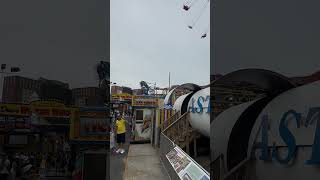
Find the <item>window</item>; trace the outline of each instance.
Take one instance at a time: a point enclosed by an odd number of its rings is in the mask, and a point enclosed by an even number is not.
[[[136,110],[136,120],[143,120],[143,110]]]

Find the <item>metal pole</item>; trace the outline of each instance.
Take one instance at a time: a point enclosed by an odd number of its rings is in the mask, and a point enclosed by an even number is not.
[[[168,93],[170,90],[170,71],[169,74],[169,84]]]

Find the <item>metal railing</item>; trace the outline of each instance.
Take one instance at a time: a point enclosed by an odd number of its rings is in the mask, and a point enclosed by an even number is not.
[[[226,172],[226,168],[224,165],[224,158],[223,154],[220,154],[216,159],[211,162],[210,167],[211,171],[210,174],[211,174],[213,179],[222,180],[245,180],[249,179],[245,176],[247,176],[248,166],[247,166],[250,161],[250,158],[247,158],[242,161],[236,166],[230,170],[231,171]]]
[[[233,168],[227,173],[223,176],[222,180],[246,180],[249,178],[245,176],[247,175],[248,161],[249,163],[251,159],[249,158],[247,158],[245,159],[238,164],[238,165]]]
[[[190,117],[190,115],[189,117],[190,112],[186,112],[176,120],[169,126],[165,129],[164,128],[163,134],[167,136],[170,140],[181,148],[186,148],[186,152],[189,154],[190,153],[190,149],[189,145],[192,140],[196,137],[196,133],[195,132],[192,128],[189,121]]]
[[[180,111],[175,112],[169,119],[168,117],[168,120],[162,123],[161,126],[161,131],[163,131],[168,127],[180,117]]]

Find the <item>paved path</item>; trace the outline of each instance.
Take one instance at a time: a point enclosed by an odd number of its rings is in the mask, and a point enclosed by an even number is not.
[[[111,180],[123,180],[123,178],[127,156],[130,143],[130,131],[129,126],[127,126],[126,141],[124,148],[126,152],[123,154],[110,153],[110,172],[110,176]],[[128,120],[127,117],[126,119]]]
[[[169,179],[166,173],[162,167],[160,160],[159,155],[156,150],[150,145],[152,144],[131,144],[129,148],[125,172],[124,176],[124,180],[151,180],[149,179],[156,180],[169,180]]]

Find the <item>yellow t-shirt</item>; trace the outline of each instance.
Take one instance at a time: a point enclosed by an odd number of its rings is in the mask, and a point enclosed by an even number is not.
[[[126,132],[125,120],[123,119],[119,120],[116,121],[117,130],[117,134],[121,134]]]

